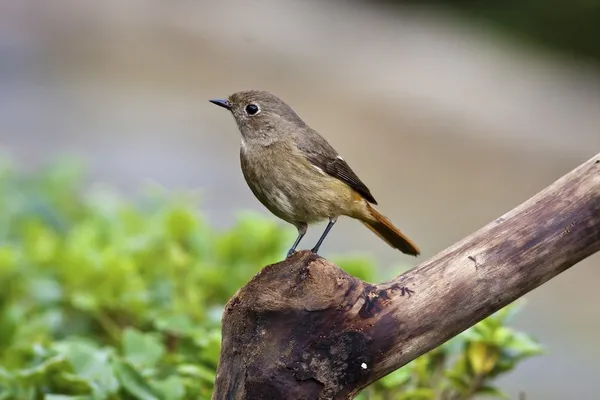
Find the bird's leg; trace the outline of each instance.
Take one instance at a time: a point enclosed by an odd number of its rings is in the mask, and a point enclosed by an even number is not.
[[[312,250],[313,253],[318,253],[319,249],[323,242],[325,238],[328,234],[331,229],[336,222],[337,220],[337,216],[335,217],[331,217],[329,218],[329,222],[323,233],[315,246]]]
[[[296,248],[301,240],[303,238],[307,231],[307,224],[305,223],[298,223],[296,226],[298,230],[298,234],[297,238],[287,254],[287,257],[289,257],[294,253]]]

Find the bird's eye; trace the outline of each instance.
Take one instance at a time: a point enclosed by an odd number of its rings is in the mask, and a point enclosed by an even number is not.
[[[260,111],[260,110],[259,106],[253,103],[250,103],[252,104],[249,104],[245,107],[245,111],[247,115],[252,116],[257,115]]]

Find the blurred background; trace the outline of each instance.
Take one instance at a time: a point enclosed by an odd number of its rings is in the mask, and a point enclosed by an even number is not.
[[[600,151],[600,1],[574,1],[551,5],[540,0],[514,1],[330,1],[314,0],[208,1],[106,0],[101,2],[4,0],[0,4],[0,145],[22,169],[31,170],[60,157],[77,156],[89,166],[90,180],[110,183],[131,194],[149,181],[173,189],[200,190],[202,207],[214,227],[233,225],[238,210],[252,209],[267,214],[245,184],[239,168],[239,134],[232,117],[206,100],[244,89],[266,89],[280,96],[332,143],[370,188],[384,212],[424,251],[420,260],[405,259],[353,220],[340,220],[323,248],[322,255],[354,253],[373,255],[389,276],[397,265],[422,261],[506,212]],[[514,325],[538,338],[549,354],[528,360],[500,383],[515,400],[523,391],[529,399],[597,399],[600,371],[600,325],[599,258],[597,254],[526,296],[528,303]],[[312,228],[303,243],[306,248],[318,238],[324,226]]]

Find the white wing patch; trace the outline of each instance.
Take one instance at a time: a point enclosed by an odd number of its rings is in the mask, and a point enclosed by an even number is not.
[[[325,172],[319,167],[311,163],[312,166],[319,172],[323,175],[325,175]]]

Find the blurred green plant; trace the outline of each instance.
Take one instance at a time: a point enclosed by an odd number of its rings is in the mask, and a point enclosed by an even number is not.
[[[280,260],[294,233],[270,219],[243,212],[234,228],[221,232],[211,228],[196,209],[190,196],[167,194],[155,189],[136,202],[127,201],[100,187],[85,188],[81,167],[64,162],[35,173],[18,173],[8,161],[0,164],[0,382],[0,400],[210,399],[220,348],[220,316],[227,299],[263,266]],[[360,395],[362,399],[467,399],[478,393],[501,394],[492,384],[496,377],[513,369],[523,358],[540,353],[540,347],[528,337],[505,326],[505,319],[514,308],[510,306],[456,338],[379,381]],[[344,257],[336,260],[347,272],[373,282],[376,278],[374,264],[367,259]]]
[[[504,308],[435,349],[381,379],[363,391],[357,399],[362,400],[464,400],[482,396],[489,398],[510,398],[494,385],[494,380],[501,375],[514,369],[519,362],[529,357],[543,353],[539,344],[526,334],[514,330],[506,326],[510,319],[519,309],[518,303],[514,303]]]

